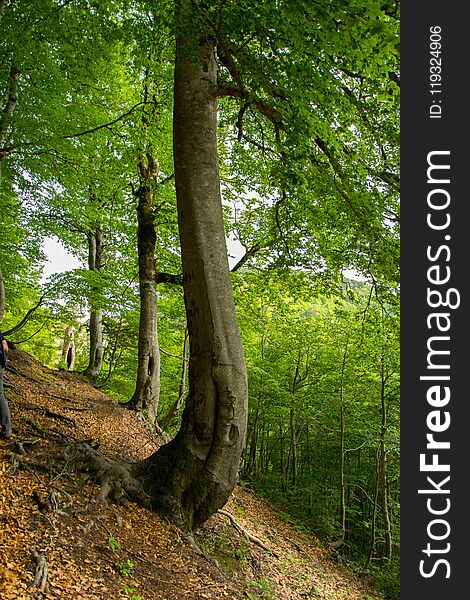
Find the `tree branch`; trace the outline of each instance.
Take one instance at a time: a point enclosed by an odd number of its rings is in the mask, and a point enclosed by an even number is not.
[[[20,71],[15,65],[10,68],[8,94],[7,101],[3,110],[3,113],[0,118],[0,147],[4,146],[12,114],[17,106],[18,98],[18,87]]]
[[[257,545],[270,554],[277,558],[280,556],[265,544],[257,537],[250,533],[239,524],[236,520],[232,514],[225,510],[219,509],[217,512],[222,515],[226,516],[230,521],[232,525],[239,533],[243,535],[249,540]]]
[[[275,108],[262,100],[256,98],[251,95],[248,90],[240,88],[236,86],[227,84],[217,86],[217,97],[230,97],[239,98],[244,100],[248,103],[246,104],[255,106],[259,112],[265,116],[274,126],[276,131],[283,130],[285,126],[279,113]]]
[[[38,302],[34,307],[30,309],[19,323],[8,330],[3,332],[4,336],[9,336],[19,330],[24,326],[34,313],[42,304],[47,294],[43,294],[40,298]]]
[[[171,274],[163,272],[158,272],[157,270],[156,277],[156,284],[163,283],[177,285],[183,285],[183,279],[182,275],[178,274]]]
[[[236,264],[232,267],[231,272],[235,272],[239,270],[250,258],[260,251],[262,247],[260,243],[259,242],[255,244],[250,248],[250,249],[245,252],[244,256],[242,256]]]
[[[65,139],[70,139],[93,133],[101,129],[107,128],[121,121],[131,114],[137,108],[145,104],[145,102],[141,101],[135,105],[128,111],[118,117],[112,121],[98,126],[91,129],[73,134],[70,134],[62,137]]]

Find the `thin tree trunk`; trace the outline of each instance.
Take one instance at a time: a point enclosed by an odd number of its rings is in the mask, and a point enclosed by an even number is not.
[[[5,307],[5,292],[3,278],[2,272],[0,269],[0,322],[2,318],[3,319]]]
[[[344,395],[345,373],[346,363],[348,348],[349,338],[347,338],[342,360],[340,391],[340,515],[341,539],[344,541],[346,534],[346,500],[345,493],[346,489],[345,482],[345,429],[344,406]]]
[[[122,315],[119,322],[118,328],[114,336],[114,339],[112,349],[109,360],[108,371],[104,379],[101,380],[98,387],[101,388],[107,384],[110,379],[114,369],[115,364],[121,355],[117,355],[122,328]]]
[[[244,476],[247,477],[251,475],[256,476],[258,468],[257,461],[258,442],[259,430],[259,404],[256,409],[255,414],[252,433],[250,447],[249,455],[246,467],[244,471]]]
[[[386,383],[384,350],[382,356],[381,365],[382,369],[381,376],[381,424],[379,448],[378,470],[379,476],[379,485],[382,517],[383,521],[385,542],[384,551],[384,557],[390,561],[392,554],[392,537],[390,513],[388,499],[387,461],[386,454],[387,415],[385,392]]]
[[[290,416],[289,420],[290,424],[290,444],[285,477],[287,485],[289,478],[289,469],[292,473],[291,483],[294,488],[296,484],[298,472],[297,445],[297,436],[295,407],[295,395],[301,382],[306,377],[302,377],[300,373],[302,354],[301,350],[299,347],[297,358],[297,362],[291,389],[292,403],[290,410]]]
[[[85,375],[94,381],[99,377],[102,368],[103,346],[103,334],[102,311],[98,297],[100,293],[100,288],[99,284],[95,284],[92,288],[90,303],[90,309],[89,332],[90,340],[89,362],[84,372]],[[88,267],[90,271],[95,271],[100,272],[103,267],[103,234],[102,229],[99,225],[95,230],[87,235],[88,243]]]
[[[136,388],[127,406],[141,413],[145,413],[152,424],[156,424],[160,390],[160,355],[158,343],[157,325],[155,252],[156,238],[154,223],[155,197],[152,189],[158,176],[158,162],[148,153],[146,159],[142,156],[139,166],[141,183],[135,194],[138,200],[137,212],[138,220],[138,248],[140,303],[140,310]]]
[[[280,465],[280,469],[281,481],[283,484],[283,488],[285,488],[284,476],[285,472],[285,458],[284,435],[283,426],[282,422],[278,422],[279,430],[279,443]]]
[[[261,407],[262,407],[264,400],[264,375],[261,376],[260,387],[261,387],[256,408],[251,441],[250,446],[250,452],[248,462],[248,466],[246,467],[244,475],[247,476],[249,475],[256,476],[258,472],[260,463],[258,459],[259,455],[260,420]],[[260,337],[261,347],[261,358],[262,364],[264,364],[265,356],[265,345],[266,341],[264,333]],[[232,273],[234,270],[232,267]]]
[[[247,382],[245,361],[236,316],[227,255],[219,176],[216,132],[217,126],[217,108],[216,103],[217,73],[214,42],[197,32],[197,8],[188,0],[178,0],[176,16],[178,28],[175,70],[174,142],[175,177],[183,273],[184,293],[190,344],[189,389],[180,430],[175,437],[142,465],[153,501],[158,511],[179,526],[190,530],[199,526],[226,503],[238,479],[243,460],[246,438],[247,414]]]
[[[367,567],[371,564],[375,551],[376,540],[377,518],[377,508],[379,493],[379,458],[377,455],[376,478],[374,496],[374,501],[372,507],[373,507],[371,529],[370,538],[369,557],[368,555]]]
[[[290,412],[290,423],[291,445],[290,455],[291,457],[291,482],[294,489],[297,484],[298,468],[297,445],[296,416],[294,408],[291,407]]]
[[[17,105],[18,99],[18,91],[20,70],[16,66],[12,66],[10,70],[9,79],[8,95],[6,103],[0,116],[0,161],[3,156],[1,150],[5,143],[7,136],[12,115]]]
[[[186,393],[186,385],[189,348],[188,331],[186,327],[185,329],[183,347],[182,365],[181,370],[181,375],[177,400],[176,401],[165,416],[159,420],[159,423],[162,427],[168,424],[176,415],[181,410]]]

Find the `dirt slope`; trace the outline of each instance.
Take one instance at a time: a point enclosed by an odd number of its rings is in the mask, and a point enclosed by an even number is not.
[[[238,487],[225,508],[242,528],[262,542],[264,549],[234,527],[227,515],[217,514],[195,536],[195,544],[155,514],[132,503],[124,506],[96,502],[98,486],[78,468],[71,449],[76,440],[89,440],[108,458],[138,460],[155,451],[161,442],[141,420],[75,374],[50,370],[19,349],[13,349],[9,356],[9,366],[5,375],[6,393],[12,411],[14,438],[0,443],[0,596],[1,600],[41,598],[154,600],[266,598],[292,600],[307,598],[369,600],[379,598],[363,581],[340,566],[327,546],[281,519],[281,515],[248,490]]]

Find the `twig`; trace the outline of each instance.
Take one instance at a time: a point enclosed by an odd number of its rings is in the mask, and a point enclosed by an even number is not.
[[[225,516],[230,520],[233,527],[241,534],[245,536],[249,540],[259,546],[263,549],[277,558],[280,556],[278,555],[258,538],[250,533],[239,524],[236,520],[232,514],[225,510],[219,509],[217,512]]]
[[[194,591],[198,592],[199,591],[210,588],[226,587],[226,584],[208,584],[201,587],[195,589]]]

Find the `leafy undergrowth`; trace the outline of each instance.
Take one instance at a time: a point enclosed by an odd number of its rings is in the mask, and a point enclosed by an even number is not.
[[[230,513],[242,529],[236,527],[227,515],[217,513],[190,541],[177,529],[150,511],[131,503],[124,505],[97,502],[98,486],[77,467],[72,448],[75,441],[86,440],[112,459],[139,460],[155,451],[162,441],[132,413],[73,373],[48,369],[20,349],[13,349],[9,355],[9,367],[5,374],[6,392],[13,417],[14,437],[0,444],[0,596],[1,600],[41,598],[159,600],[245,598],[295,600],[307,598],[366,600],[380,598],[364,581],[338,564],[329,546],[281,519],[282,515],[248,490],[238,486],[224,510]],[[247,537],[245,531],[261,543]]]

